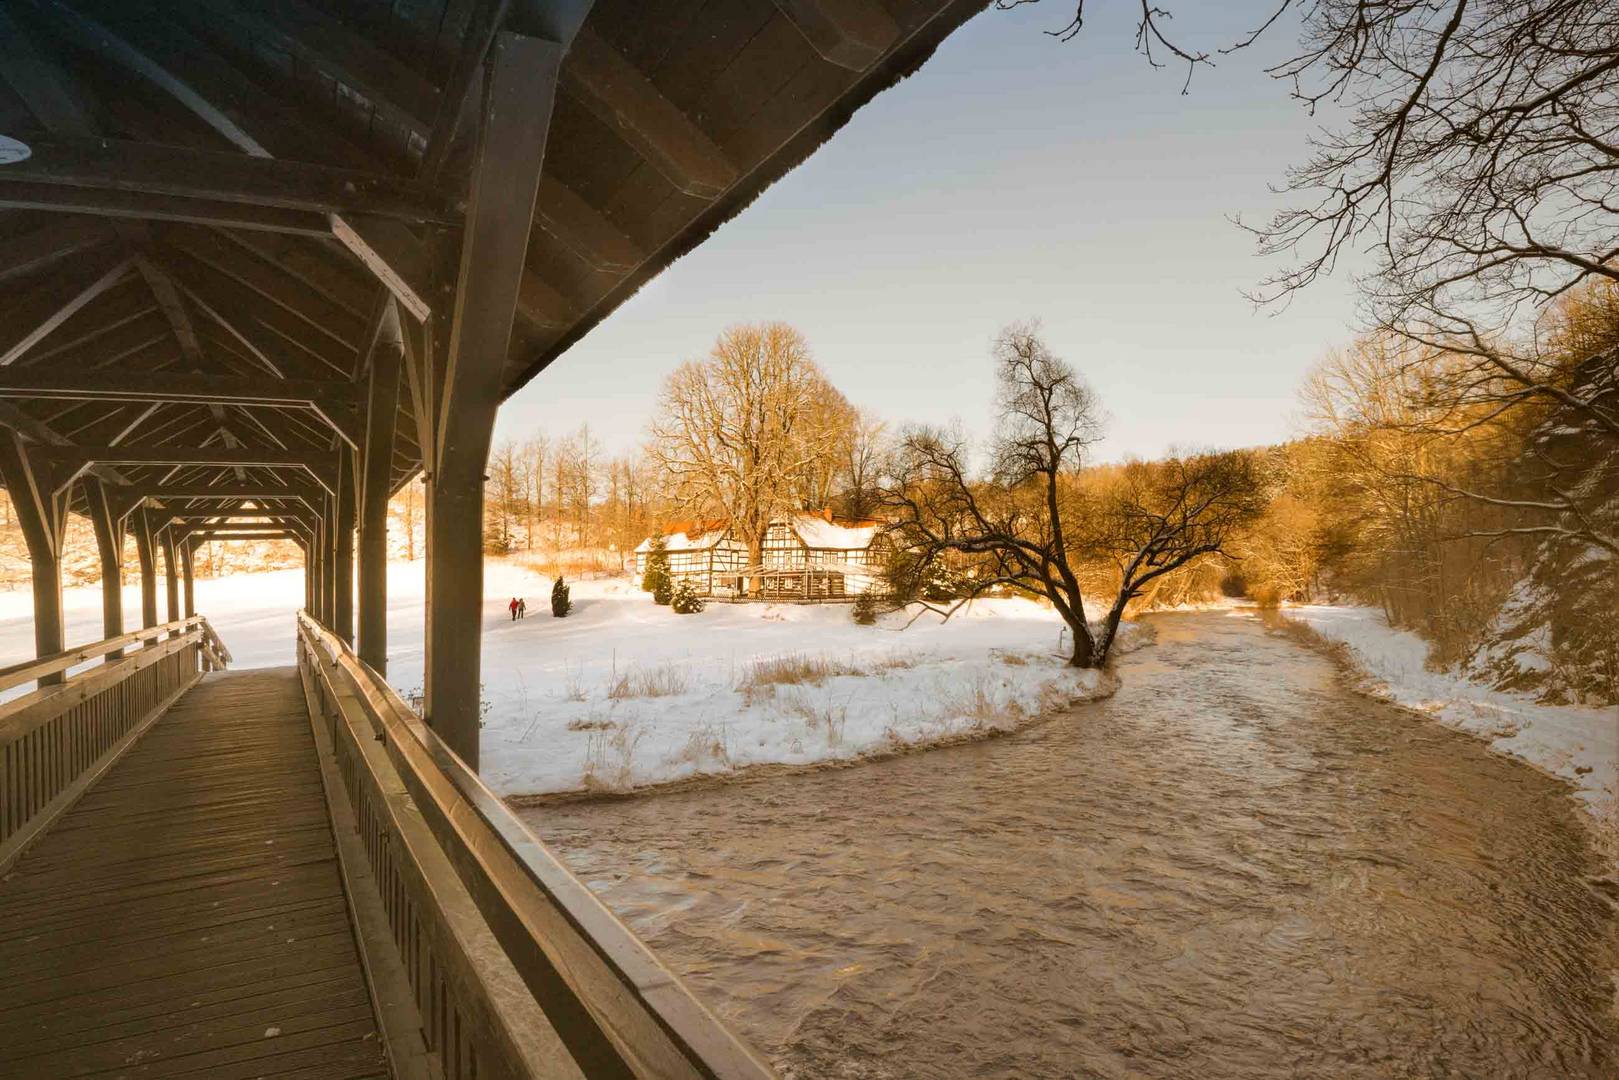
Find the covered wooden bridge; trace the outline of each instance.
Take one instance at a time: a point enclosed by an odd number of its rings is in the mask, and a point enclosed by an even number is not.
[[[295,1077],[766,1076],[769,1070],[583,888],[477,779],[483,476],[496,408],[630,295],[830,136],[861,104],[921,63],[984,0],[0,0],[0,474],[24,531],[32,564],[36,651],[0,673],[0,970],[0,1076]],[[192,552],[205,539],[272,536],[296,540],[307,563],[296,668],[239,672],[192,599]],[[419,474],[426,480],[429,527],[425,709],[419,717],[385,683],[387,498]],[[68,515],[92,522],[104,581],[104,641],[69,649],[63,639],[61,567]],[[131,532],[142,587],[140,616],[123,612],[119,584]]]

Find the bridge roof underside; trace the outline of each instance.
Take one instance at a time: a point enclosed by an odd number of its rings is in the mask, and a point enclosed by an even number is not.
[[[511,0],[511,4],[469,0],[21,0],[0,7],[0,134],[29,147],[29,157],[0,164],[0,420],[55,464],[59,483],[90,473],[109,489],[195,510],[254,505],[291,508],[320,493],[331,450],[363,438],[366,361],[387,309],[398,310],[406,348],[432,351],[421,318],[454,308],[453,264],[476,139],[479,74],[498,10],[507,29],[540,36],[590,6],[561,69],[535,212],[527,222],[527,260],[501,383],[504,396],[523,386],[632,294],[831,136],[868,99],[918,67],[985,0]],[[391,481],[400,486],[421,467],[419,416],[401,391]]]

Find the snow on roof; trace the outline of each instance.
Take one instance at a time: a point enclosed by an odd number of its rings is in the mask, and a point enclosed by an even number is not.
[[[864,550],[870,546],[878,528],[876,521],[842,522],[832,520],[829,515],[800,514],[792,522],[793,527],[807,547],[821,549]]]
[[[673,552],[681,551],[702,550],[712,547],[722,539],[726,524],[722,521],[707,521],[675,522],[667,526],[662,534],[668,551]],[[646,537],[634,549],[636,553],[650,552],[654,537]]]
[[[832,518],[828,510],[818,514],[804,512],[786,520],[807,547],[815,549],[850,550],[864,550],[870,547],[879,526],[875,521],[838,521]],[[726,534],[726,523],[718,520],[670,523],[663,534],[668,552],[705,550],[717,544]],[[636,554],[651,551],[653,537],[647,537],[634,548]]]

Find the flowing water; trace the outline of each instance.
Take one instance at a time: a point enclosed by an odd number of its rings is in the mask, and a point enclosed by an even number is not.
[[[1355,693],[1330,659],[1248,616],[1155,615],[1160,644],[1122,658],[1119,694],[1010,737],[844,769],[768,778],[627,800],[560,804],[525,811],[527,819],[708,1003],[792,1077],[1091,1077],[1256,1078],[1619,1077],[1619,1028],[1612,971],[1619,970],[1619,913],[1592,880],[1604,873],[1562,785],[1472,740]]]

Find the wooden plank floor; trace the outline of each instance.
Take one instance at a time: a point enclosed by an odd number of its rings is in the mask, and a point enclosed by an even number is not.
[[[197,685],[0,880],[0,1077],[58,1080],[73,1077],[347,1080],[388,1076],[341,886],[315,751],[296,668],[213,673]]]

